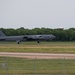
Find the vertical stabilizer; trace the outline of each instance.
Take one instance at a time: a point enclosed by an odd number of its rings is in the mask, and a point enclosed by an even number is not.
[[[6,36],[0,29],[0,37]]]

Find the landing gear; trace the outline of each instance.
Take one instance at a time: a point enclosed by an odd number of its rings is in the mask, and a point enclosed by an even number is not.
[[[20,42],[17,42],[17,44],[20,44]]]
[[[16,41],[18,45],[19,43],[20,45],[20,41]]]
[[[38,43],[40,43],[39,39],[37,42]]]

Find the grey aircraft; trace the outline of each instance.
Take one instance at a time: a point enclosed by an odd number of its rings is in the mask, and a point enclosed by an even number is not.
[[[44,41],[42,40],[47,41],[55,39],[55,36],[51,34],[49,35],[28,35],[16,36],[6,36],[0,29],[0,41],[16,41],[18,45],[21,41],[37,41],[37,43],[40,43],[40,41]]]

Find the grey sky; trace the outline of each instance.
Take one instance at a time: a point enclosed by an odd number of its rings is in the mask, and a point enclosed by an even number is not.
[[[67,28],[75,27],[75,0],[0,0],[0,29],[1,27],[6,28],[18,28],[22,27],[27,28],[33,28],[37,27],[42,28],[40,27],[53,28],[58,28],[62,27]]]

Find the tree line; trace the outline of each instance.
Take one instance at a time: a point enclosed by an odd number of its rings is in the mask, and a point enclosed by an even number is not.
[[[56,41],[75,41],[75,28],[64,29],[62,28],[55,29],[45,28],[38,28],[30,29],[26,29],[23,27],[16,29],[10,28],[6,29],[4,28],[0,28],[0,30],[1,30],[8,36],[13,36],[18,35],[16,36],[21,35],[37,35],[37,34],[39,35],[42,34],[40,35],[45,34],[52,34],[56,36],[55,42]]]

